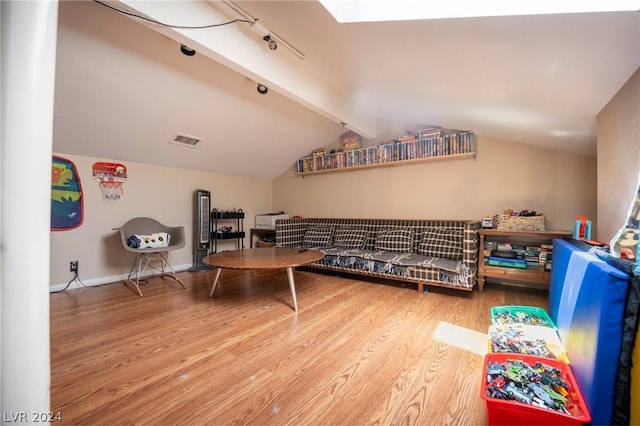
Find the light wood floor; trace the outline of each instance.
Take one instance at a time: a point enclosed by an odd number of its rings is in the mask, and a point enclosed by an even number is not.
[[[224,271],[213,299],[207,297],[212,272],[178,273],[188,287],[185,291],[169,280],[155,278],[142,288],[144,296],[140,298],[121,283],[77,289],[51,295],[51,410],[61,412],[63,424],[217,425],[222,424],[270,425],[447,424],[486,424],[486,406],[479,393],[491,306],[510,304],[547,306],[546,292],[487,284],[483,293],[430,288],[427,295],[418,295],[414,288],[296,270],[299,313],[294,313],[285,271]]]

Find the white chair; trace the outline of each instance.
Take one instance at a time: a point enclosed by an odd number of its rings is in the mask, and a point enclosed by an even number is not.
[[[175,272],[168,260],[168,252],[182,248],[186,242],[184,226],[170,227],[162,224],[154,219],[146,217],[138,217],[130,220],[119,229],[122,242],[124,249],[137,255],[132,266],[128,277],[123,283],[142,297],[142,292],[140,288],[140,280],[147,268],[160,272],[160,277],[167,277],[173,279],[185,289],[186,288],[182,281],[175,275]],[[154,233],[166,233],[170,235],[169,243],[166,247],[139,248],[129,247],[128,240],[135,235],[148,235]]]

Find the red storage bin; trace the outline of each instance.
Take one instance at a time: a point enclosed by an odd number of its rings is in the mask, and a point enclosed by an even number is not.
[[[490,353],[485,356],[484,363],[484,371],[481,388],[481,397],[486,401],[489,425],[578,425],[590,423],[591,419],[587,406],[573,374],[569,366],[563,362],[553,359],[528,355],[505,353]],[[561,371],[560,376],[568,385],[568,391],[566,405],[567,413],[553,409],[529,404],[513,400],[495,398],[487,395],[490,377],[488,365],[496,363],[502,364],[511,360],[521,361],[532,367],[538,362]]]

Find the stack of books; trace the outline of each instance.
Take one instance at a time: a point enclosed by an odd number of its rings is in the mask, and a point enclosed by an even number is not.
[[[541,250],[539,256],[539,261],[540,265],[544,267],[544,270],[549,271],[551,270],[551,266],[553,246],[552,244],[541,244]]]
[[[539,246],[526,246],[524,254],[525,256],[525,261],[532,266],[536,266],[540,263],[540,259],[541,247]]]
[[[547,271],[551,271],[551,267],[553,244],[541,244],[538,246],[529,246],[513,244],[509,242],[484,241],[483,254],[487,265],[509,267],[524,269],[528,267],[539,267]]]
[[[525,269],[527,268],[526,249],[524,246],[513,245],[508,242],[501,242],[497,243],[485,242],[484,253],[487,258],[487,265]]]
[[[487,264],[491,266],[512,267],[512,268],[527,269],[527,263],[525,259],[518,257],[506,257],[503,255],[493,255],[488,258]],[[500,254],[499,252],[494,254]]]
[[[483,254],[485,258],[487,258],[492,255],[491,254],[493,250],[497,250],[498,246],[498,243],[494,241],[485,241],[484,244],[484,250]]]

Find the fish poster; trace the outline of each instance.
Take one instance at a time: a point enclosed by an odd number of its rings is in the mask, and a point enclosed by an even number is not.
[[[51,184],[51,231],[61,231],[74,229],[80,226],[83,221],[83,199],[82,188],[80,178],[75,165],[72,161],[58,156],[52,156]]]

